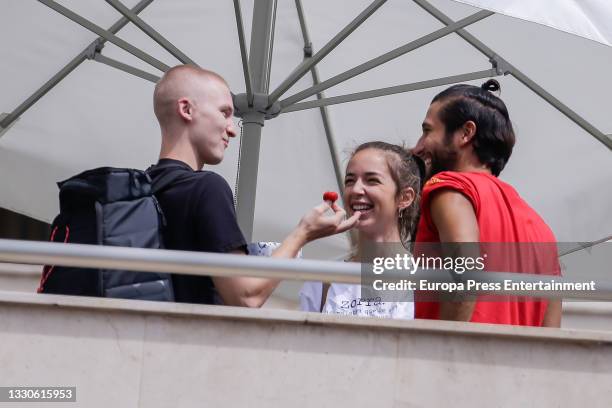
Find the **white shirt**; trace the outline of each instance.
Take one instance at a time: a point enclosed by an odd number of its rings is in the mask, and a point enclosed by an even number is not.
[[[414,319],[414,304],[412,301],[402,302],[382,302],[380,298],[372,299],[363,299],[361,296],[361,285],[332,283],[329,288],[326,301],[323,307],[322,313],[335,314],[401,319]],[[321,303],[322,291],[322,282],[314,282],[305,282],[299,294],[300,300],[300,309],[304,311],[319,312]]]

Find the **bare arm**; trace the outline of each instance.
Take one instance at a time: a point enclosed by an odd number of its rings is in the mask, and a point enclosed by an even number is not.
[[[334,212],[333,216],[324,214],[331,208],[327,203],[323,203],[308,212],[300,221],[298,225],[272,254],[273,258],[294,258],[298,254],[300,249],[309,242],[319,238],[343,232],[355,226],[361,213],[356,212],[353,216],[345,220],[345,211],[335,204],[331,207]],[[281,281],[277,279],[273,279],[246,277],[212,277],[213,283],[226,305],[253,307],[261,307]],[[231,253],[244,255],[243,251],[234,251]]]
[[[432,220],[438,231],[441,243],[462,242],[479,242],[479,229],[475,213],[471,203],[463,194],[452,190],[443,190],[436,193],[431,200],[431,214]],[[440,319],[445,320],[466,321],[470,322],[476,301],[467,300],[462,301],[440,302]],[[472,256],[475,254],[451,254],[454,256]]]

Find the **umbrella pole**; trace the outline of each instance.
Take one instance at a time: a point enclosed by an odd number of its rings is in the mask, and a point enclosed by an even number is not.
[[[253,225],[256,194],[261,133],[265,118],[263,114],[253,107],[260,98],[264,103],[264,109],[267,104],[267,95],[269,87],[277,0],[259,0],[254,2],[250,49],[248,61],[253,90],[253,103],[248,101],[251,110],[243,115],[243,135],[240,144],[240,165],[237,182],[237,217],[239,225],[247,241],[252,241],[253,235]]]

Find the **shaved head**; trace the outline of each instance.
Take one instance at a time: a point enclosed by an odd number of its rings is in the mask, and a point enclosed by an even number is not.
[[[154,111],[160,125],[162,140],[160,157],[179,160],[189,164],[195,170],[199,170],[206,164],[218,164],[223,158],[230,139],[236,136],[233,118],[234,110],[232,96],[226,81],[218,74],[201,68],[189,65],[181,65],[169,69],[156,85],[154,93]]]
[[[206,98],[209,89],[213,86],[221,84],[229,88],[225,80],[217,73],[198,67],[190,65],[180,65],[174,67],[167,71],[156,85],[154,93],[154,112],[161,126],[164,127],[175,118],[178,118],[177,112],[177,101],[182,98],[187,98],[196,101]]]

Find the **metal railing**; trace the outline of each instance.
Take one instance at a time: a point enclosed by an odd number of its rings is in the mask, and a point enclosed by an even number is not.
[[[218,276],[231,277],[246,276],[286,280],[331,282],[353,284],[362,284],[362,264],[351,262],[275,258],[199,252],[56,243],[0,239],[0,262],[24,264],[44,264],[74,267],[114,269],[148,272],[157,272],[206,276]],[[460,276],[448,271],[427,270],[426,275],[429,282],[455,283],[462,280],[473,279],[486,283],[523,282],[554,282],[558,284],[573,283],[577,281],[558,276],[484,271],[466,273]],[[553,298],[601,300],[612,300],[612,282],[600,282],[595,282],[597,291],[569,290],[560,291],[506,290],[465,290],[463,294],[497,294]],[[390,270],[385,275],[386,280],[405,279],[419,280],[422,276],[407,276],[405,271],[397,271]]]

